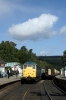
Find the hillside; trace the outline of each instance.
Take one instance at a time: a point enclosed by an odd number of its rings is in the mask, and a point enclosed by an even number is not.
[[[63,65],[61,58],[63,57],[61,56],[37,56],[38,60],[40,60],[45,61],[49,63],[57,69],[60,70],[63,66],[64,68],[64,63]]]

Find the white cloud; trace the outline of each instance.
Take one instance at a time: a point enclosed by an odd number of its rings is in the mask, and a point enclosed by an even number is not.
[[[0,0],[0,16],[2,16],[4,14],[11,12],[12,8],[12,5],[6,1],[4,0]]]
[[[50,46],[50,48],[48,48],[48,52],[46,49],[45,51],[43,50],[39,52],[39,56],[47,56],[54,55],[52,54],[58,50],[58,48],[56,47]]]
[[[33,41],[37,40],[51,38],[54,34],[55,36],[55,33],[52,29],[54,24],[58,19],[58,17],[50,14],[44,14],[40,15],[40,16],[36,18],[30,19],[27,21],[23,23],[20,23],[16,25],[12,25],[8,30],[12,37],[18,40],[22,40],[20,41],[25,40],[35,40]]]
[[[17,1],[10,1],[10,0],[6,0],[6,1],[5,0],[0,0],[0,16],[2,18],[2,16],[9,14],[8,15],[12,15],[14,12],[15,16],[18,16],[16,15],[16,10],[18,14],[18,12],[21,12],[22,15],[22,11],[23,13],[37,13],[37,10],[40,9],[40,8],[37,8],[35,7],[35,8],[31,6],[29,6],[22,3],[20,4],[20,1],[18,5],[18,2]],[[41,12],[43,8],[41,8]],[[22,2],[22,1],[21,1]],[[36,10],[35,10],[36,9]]]
[[[6,1],[4,0],[0,0],[0,17],[2,18],[3,15],[11,14],[15,11],[20,11],[24,12],[24,11],[28,9],[25,7],[25,6],[17,4],[17,2],[13,3],[15,2],[7,0]]]
[[[62,35],[66,35],[66,26],[63,26],[60,30],[60,34]]]
[[[39,56],[50,56],[51,54],[51,52],[45,51],[41,51],[39,54]]]

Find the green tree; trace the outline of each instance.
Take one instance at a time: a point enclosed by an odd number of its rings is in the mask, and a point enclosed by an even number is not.
[[[16,48],[16,44],[14,42],[10,41],[2,41],[0,44],[0,59],[1,59],[7,62],[20,62],[22,64],[26,62],[27,61],[31,61],[35,62],[39,65],[44,68],[47,64],[47,63],[48,62],[44,61],[37,59],[37,58],[36,54],[32,52],[33,50],[34,49],[29,49],[29,50],[25,47],[27,46],[22,46],[19,50]]]
[[[18,58],[20,63],[24,63],[28,60],[27,56],[28,58],[28,51],[26,47],[24,46],[22,46],[20,50],[18,52]]]
[[[66,67],[66,49],[63,53],[62,60],[63,63]]]
[[[0,44],[0,56],[3,60],[8,61],[14,61],[15,60],[15,56],[16,48],[15,49],[16,44],[14,42],[4,41],[6,42],[2,41]]]
[[[28,52],[28,60],[31,61],[32,55],[32,50],[31,48]]]

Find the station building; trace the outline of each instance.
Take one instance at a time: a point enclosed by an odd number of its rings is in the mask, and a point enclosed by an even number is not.
[[[12,67],[10,68],[14,71],[18,70],[19,72],[20,77],[22,74],[22,65],[18,62],[7,62],[5,65],[5,67]]]
[[[6,62],[5,67],[11,67],[11,68],[15,65],[21,64],[18,62]]]
[[[5,72],[5,65],[7,63],[2,60],[0,60],[0,72]]]

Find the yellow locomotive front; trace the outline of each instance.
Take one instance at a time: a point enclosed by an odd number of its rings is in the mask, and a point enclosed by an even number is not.
[[[23,66],[22,75],[21,83],[23,83],[27,81],[30,81],[28,82],[32,81],[32,82],[35,80],[36,76],[36,63],[32,62],[25,62]]]
[[[24,66],[23,64],[23,76],[21,77],[29,78],[27,77],[35,78],[36,76],[36,66],[34,65],[29,64],[25,64]]]

